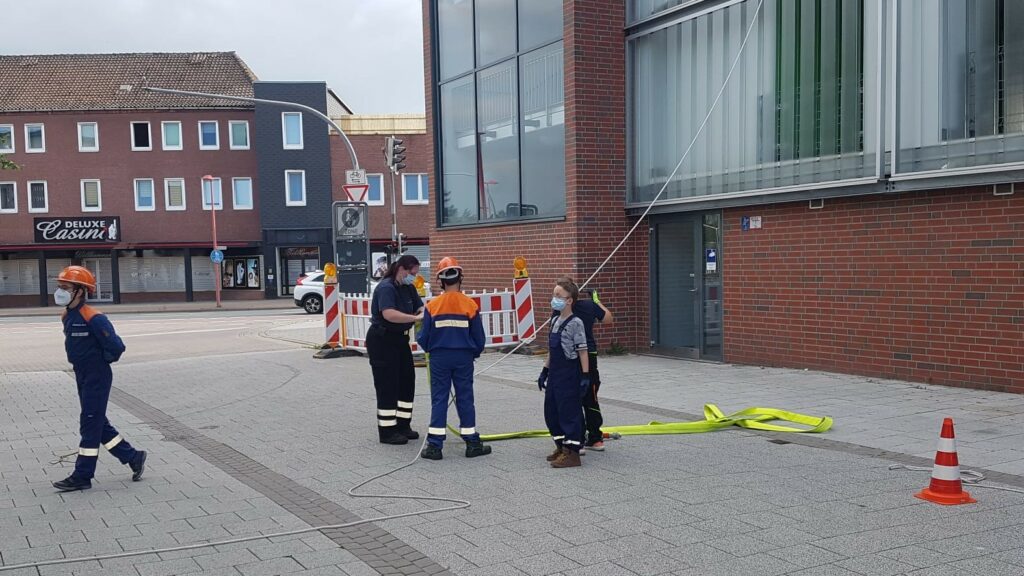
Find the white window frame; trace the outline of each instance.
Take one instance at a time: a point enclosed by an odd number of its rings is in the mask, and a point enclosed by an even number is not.
[[[307,200],[305,170],[285,170],[285,184],[286,206],[306,206]],[[289,187],[290,183],[290,178],[288,177],[292,174],[301,174],[302,178],[302,197],[301,201],[292,201]]]
[[[184,178],[164,178],[165,204],[165,210],[170,211],[185,211],[187,206],[186,182]],[[170,204],[169,184],[172,182],[181,182],[182,198],[182,202],[181,206],[174,206]]]
[[[130,121],[130,142],[132,151],[151,151],[153,148],[151,123],[148,121]],[[137,124],[146,124],[149,143],[149,147],[137,147],[135,141],[134,136],[135,132],[134,127]]]
[[[232,177],[232,193],[233,209],[238,210],[254,210],[254,197],[255,193],[253,189],[252,177]],[[237,183],[243,180],[248,181],[250,190],[249,189],[250,196],[248,205],[240,205],[237,200]]]
[[[287,111],[289,112],[282,112],[281,121],[282,119],[282,140],[283,148],[287,150],[300,150],[304,148],[303,119],[302,112]],[[298,144],[289,144],[287,138],[287,124],[286,119],[290,116],[296,116],[297,114],[299,121],[299,140]]]
[[[29,213],[48,213],[48,186],[46,180],[27,181],[27,205]],[[32,184],[42,184],[43,188],[43,192],[44,204],[42,208],[34,208],[32,202]]]
[[[402,205],[427,205],[429,202],[429,197],[424,198],[429,192],[429,182],[427,186],[428,190],[423,189],[423,177],[429,175],[426,173],[402,173]],[[410,200],[407,198],[406,189],[407,177],[411,177],[416,176],[418,199],[416,200]]]
[[[99,152],[99,131],[97,122],[77,122],[78,132],[78,148],[79,152]],[[89,125],[93,126],[94,130],[95,146],[87,147],[83,145],[83,135],[82,131],[83,127]]]
[[[13,186],[13,198],[14,204],[13,208],[4,208],[0,204],[0,214],[14,214],[18,212],[18,203],[17,182],[11,181],[0,181],[0,184],[9,184]]]
[[[216,190],[220,192],[218,201],[218,196],[215,192],[212,181],[211,184],[211,203],[207,203],[203,197],[205,192],[205,181],[200,178],[200,199],[203,211],[209,211],[212,204],[215,209],[222,212],[224,208],[223,195],[222,178],[217,177],[212,180],[217,183],[217,188]]]
[[[151,178],[137,178],[133,180],[133,191],[135,207],[135,211],[156,211],[156,204],[155,181]],[[151,201],[151,206],[147,207],[140,206],[139,201],[139,183],[146,181],[150,182]]]
[[[183,140],[182,125],[181,121],[161,121],[161,140],[162,150],[167,151],[179,151],[183,150]],[[179,140],[178,146],[169,146],[167,143],[167,134],[166,129],[167,125],[177,125]]]
[[[251,147],[251,136],[249,128],[249,122],[245,120],[233,120],[228,122],[229,126],[229,150],[249,150]],[[233,127],[236,125],[245,125],[246,143],[244,146],[237,145],[234,141],[234,134]]]
[[[199,142],[199,150],[220,150],[219,125],[219,121],[213,120],[202,120],[197,122],[197,126]],[[204,124],[210,124],[211,122],[215,127],[215,132],[216,144],[212,145],[204,145],[203,140],[203,132],[202,128]]]
[[[25,143],[25,153],[45,153],[46,149],[45,124],[41,123],[27,123],[24,125]],[[29,137],[29,131],[30,127],[35,127],[36,125],[40,128],[42,139],[42,147],[39,149],[32,149],[30,146],[31,141]]]
[[[0,124],[0,128],[9,128],[10,132],[10,148],[4,149],[0,149],[0,153],[7,154],[12,154],[16,152],[16,134],[14,124]]]
[[[384,183],[384,173],[373,173],[371,174],[367,174],[367,182],[369,183],[370,179],[375,177],[379,177],[381,184],[380,189],[381,193],[379,201],[371,201],[369,194],[369,187],[367,190],[367,205],[374,206],[383,206],[387,203],[385,202]]]
[[[102,212],[102,196],[101,181],[98,179],[82,179],[80,182],[80,192],[82,212]],[[97,207],[86,207],[85,186],[87,182],[95,182],[97,187]]]

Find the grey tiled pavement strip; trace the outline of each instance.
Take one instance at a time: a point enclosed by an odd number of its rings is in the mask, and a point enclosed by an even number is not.
[[[464,498],[474,502],[470,509],[418,516],[346,529],[184,551],[5,572],[9,574],[291,574],[628,575],[632,574],[891,575],[1024,574],[1024,495],[969,487],[979,504],[945,508],[912,498],[928,481],[928,474],[888,470],[893,462],[931,466],[942,417],[954,416],[962,467],[982,470],[1005,485],[1024,487],[1024,400],[1022,396],[822,373],[627,356],[602,358],[603,400],[609,425],[694,419],[708,401],[727,413],[753,405],[835,417],[835,429],[823,435],[771,434],[735,429],[700,435],[631,437],[609,442],[607,452],[586,454],[583,468],[557,471],[545,466],[551,441],[535,439],[494,443],[494,455],[469,461],[461,455],[461,441],[450,438],[442,462],[422,462],[366,487],[367,492],[398,492]],[[59,329],[43,319],[0,319],[0,560],[4,565],[159,548],[279,532],[429,508],[433,504],[381,499],[352,499],[345,493],[353,484],[409,461],[420,444],[381,447],[375,438],[372,381],[364,357],[317,361],[295,342],[317,339],[317,319],[268,311],[261,315],[114,316],[130,350],[117,367],[109,417],[128,439],[151,454],[145,481],[132,484],[127,470],[103,453],[93,490],[59,495],[48,484],[70,472],[70,466],[49,463],[76,446],[77,412],[73,381],[61,359]],[[483,433],[542,428],[541,397],[533,384],[541,359],[514,356],[477,381],[478,424]],[[425,430],[429,409],[425,373],[419,369],[414,421]]]

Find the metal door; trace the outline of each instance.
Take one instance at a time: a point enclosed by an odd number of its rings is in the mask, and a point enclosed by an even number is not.
[[[700,244],[699,237],[702,223],[698,215],[679,215],[653,222],[652,239],[652,264],[653,270],[651,286],[653,308],[652,347],[658,353],[694,358],[700,358],[701,342],[701,298],[702,278],[698,253]]]

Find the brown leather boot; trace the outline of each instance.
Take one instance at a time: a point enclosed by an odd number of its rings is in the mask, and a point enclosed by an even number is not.
[[[581,461],[579,453],[575,451],[567,449],[564,449],[561,457],[551,462],[551,466],[554,468],[562,468],[577,467],[581,466]]]
[[[545,458],[548,462],[552,462],[559,458],[562,454],[563,449],[559,446],[556,446],[555,450],[549,455]]]

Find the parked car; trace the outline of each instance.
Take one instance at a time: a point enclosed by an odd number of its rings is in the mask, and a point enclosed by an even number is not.
[[[324,290],[324,273],[321,269],[301,275],[296,281],[293,293],[294,305],[303,308],[308,314],[323,314]],[[371,280],[370,289],[371,294],[378,284],[377,280]],[[426,288],[429,294],[430,285],[426,282]]]

